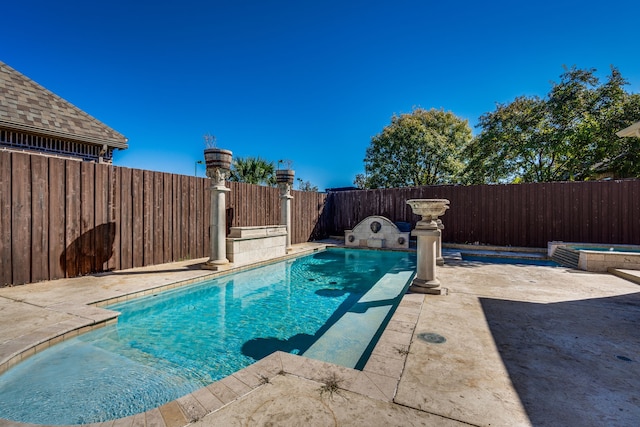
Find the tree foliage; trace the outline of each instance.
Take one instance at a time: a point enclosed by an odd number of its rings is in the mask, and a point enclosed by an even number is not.
[[[468,162],[465,173],[467,180],[476,183],[514,182],[539,182],[563,180],[584,180],[596,177],[603,172],[615,171],[617,177],[640,177],[640,140],[636,138],[618,138],[615,133],[640,119],[640,95],[626,93],[623,87],[628,83],[613,66],[606,82],[601,84],[595,73],[595,69],[584,70],[573,67],[564,71],[558,83],[553,83],[550,91],[545,98],[520,96],[508,104],[498,104],[495,111],[481,115],[478,126],[483,130],[463,152]]]
[[[417,108],[411,114],[393,115],[390,124],[383,129],[381,133],[373,137],[366,151],[365,161],[365,175],[358,175],[354,183],[361,188],[385,188],[455,183],[463,169],[463,163],[460,156],[462,151],[471,140],[472,134],[467,121],[459,118],[452,113],[434,109],[428,110]]]
[[[274,163],[263,159],[259,157],[253,157],[249,156],[244,158],[234,158],[232,163],[230,181],[272,186],[276,185],[275,168]]]
[[[306,181],[300,178],[297,178],[298,184],[298,190],[301,191],[313,192],[317,192],[319,191],[318,186],[314,185],[309,181],[308,180]]]

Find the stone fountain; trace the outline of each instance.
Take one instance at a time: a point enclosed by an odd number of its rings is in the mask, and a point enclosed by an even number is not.
[[[417,273],[409,289],[413,292],[438,295],[442,294],[444,290],[440,287],[440,283],[436,276],[436,259],[438,256],[438,247],[440,246],[441,232],[438,222],[438,217],[443,215],[449,207],[449,200],[445,199],[412,199],[407,201],[414,213],[422,217],[411,234],[417,237]]]

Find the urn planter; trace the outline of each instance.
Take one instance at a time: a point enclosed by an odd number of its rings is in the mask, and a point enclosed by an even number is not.
[[[422,216],[421,220],[416,223],[416,228],[427,228],[432,229],[437,227],[436,221],[438,217],[443,215],[449,207],[449,200],[445,199],[412,199],[406,201],[411,206],[413,213]]]
[[[291,169],[279,169],[277,170],[276,171],[276,179],[277,183],[284,183],[293,184],[294,181],[295,171]]]
[[[232,152],[228,150],[216,148],[208,148],[204,150],[205,161],[207,169],[214,168],[229,170],[231,169],[232,156]]]

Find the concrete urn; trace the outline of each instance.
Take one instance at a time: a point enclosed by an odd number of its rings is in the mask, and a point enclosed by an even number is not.
[[[293,184],[294,181],[295,171],[291,169],[279,169],[277,170],[276,171],[276,179],[277,183],[280,183]]]
[[[406,201],[411,207],[414,214],[421,215],[422,219],[416,223],[416,229],[436,229],[437,225],[436,220],[445,213],[448,208],[449,210],[449,200],[445,199],[412,199]]]
[[[204,150],[205,161],[207,170],[214,169],[231,170],[232,152],[228,150],[216,148],[208,148]]]

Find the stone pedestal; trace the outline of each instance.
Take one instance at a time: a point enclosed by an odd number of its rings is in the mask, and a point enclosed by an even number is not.
[[[411,234],[417,237],[417,268],[416,275],[409,289],[411,292],[439,295],[447,292],[440,287],[440,283],[436,276],[436,261],[439,250],[441,236],[441,232],[436,221],[438,216],[444,214],[449,207],[449,201],[445,199],[415,199],[407,201],[414,213],[422,216],[421,220],[417,222],[416,227]]]
[[[225,168],[226,164],[222,165],[210,165],[209,160],[207,163],[207,176],[211,178],[210,197],[211,206],[210,221],[210,258],[202,267],[206,269],[218,270],[229,262],[226,256],[226,193],[231,190],[225,186],[225,180],[229,177],[230,170]],[[229,151],[229,161],[231,155]]]
[[[410,287],[410,291],[419,293],[436,294],[441,294],[440,282],[436,277],[436,250],[437,242],[440,237],[441,233],[437,228],[433,229],[414,229],[411,234],[417,237],[417,250],[418,258],[416,275]]]
[[[280,193],[281,207],[281,222],[280,224],[285,226],[287,231],[286,242],[286,251],[290,252],[292,248],[291,245],[291,200],[294,196],[291,196],[291,190],[294,178],[294,171],[290,169],[276,170],[276,178]]]
[[[283,184],[279,184],[280,188],[281,212],[281,225],[285,225],[287,234],[286,239],[286,248],[287,252],[291,252],[291,199],[293,199],[288,190],[283,190]]]
[[[438,230],[440,230],[440,235],[437,241],[436,246],[436,265],[440,266],[444,265],[444,260],[442,254],[442,239],[441,237],[444,226],[441,220],[437,219],[436,221]]]

